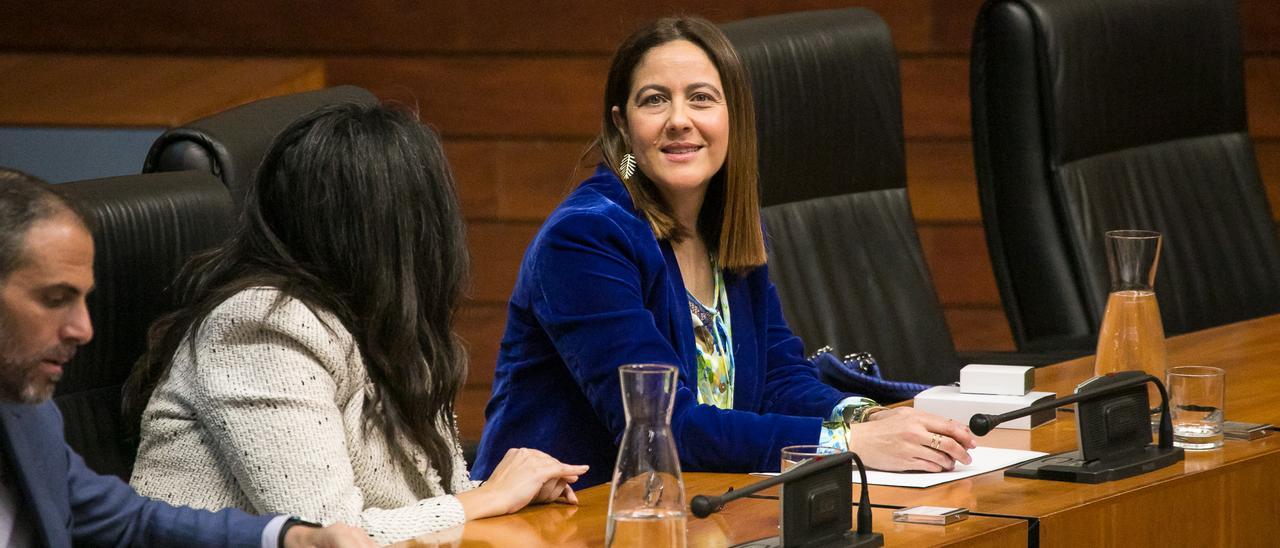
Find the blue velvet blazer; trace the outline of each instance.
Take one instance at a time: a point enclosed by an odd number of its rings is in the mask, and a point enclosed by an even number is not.
[[[510,303],[491,396],[486,409],[487,422],[471,476],[486,479],[510,447],[535,447],[567,463],[591,465],[576,489],[610,481],[625,420],[617,368],[628,363],[666,363],[680,366],[671,427],[684,471],[746,472],[778,469],[782,446],[817,443],[823,419],[846,394],[820,382],[814,366],[803,357],[803,344],[788,328],[765,266],[743,275],[724,274],[731,312],[735,366],[734,409],[728,411],[697,403],[695,345],[686,292],[671,245],[657,240],[646,220],[638,213],[620,180],[602,165],[549,216],[525,254]]]

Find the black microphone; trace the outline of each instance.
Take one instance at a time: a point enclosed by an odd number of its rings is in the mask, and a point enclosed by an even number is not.
[[[1124,391],[1133,387],[1151,382],[1157,387],[1161,398],[1161,415],[1159,427],[1159,447],[1166,449],[1172,447],[1172,428],[1168,405],[1168,395],[1165,387],[1159,379],[1143,372],[1128,371],[1109,374],[1098,378],[1109,383],[1096,387],[1085,387],[1073,395],[1043,402],[1021,409],[997,415],[983,414],[976,414],[971,417],[969,424],[971,430],[975,435],[983,436],[1000,424],[1004,422],[1078,402],[1095,400]]]
[[[777,475],[736,490],[731,488],[723,494],[718,496],[697,495],[690,501],[690,510],[697,518],[704,518],[722,509],[727,503],[779,484],[785,484],[805,479],[836,467],[847,466],[850,460],[856,462],[861,480],[860,500],[858,505],[856,533],[860,536],[880,536],[872,532],[872,514],[865,468],[859,456],[852,452],[844,452],[833,455],[818,457]],[[850,481],[846,473],[843,481]]]
[[[1005,476],[1083,483],[1099,483],[1129,477],[1171,465],[1185,458],[1183,449],[1174,447],[1168,393],[1160,380],[1141,371],[1123,371],[1093,378],[1078,386],[1075,394],[999,415],[975,414],[968,423],[974,434],[981,436],[1003,422],[1054,409],[1072,403],[1079,403],[1075,415],[1079,450],[1050,455],[1022,463],[1005,471]],[[1160,395],[1159,437],[1157,446],[1151,446],[1151,412],[1146,383],[1154,383]]]

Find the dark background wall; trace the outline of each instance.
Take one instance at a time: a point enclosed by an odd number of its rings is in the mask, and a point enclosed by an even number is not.
[[[468,221],[475,277],[458,328],[471,347],[472,370],[459,407],[464,436],[479,437],[508,296],[522,252],[543,218],[583,172],[578,168],[583,150],[598,127],[601,94],[609,55],[620,39],[646,20],[678,12],[699,14],[719,22],[780,12],[856,5],[873,9],[888,22],[900,53],[910,194],[923,246],[958,345],[963,349],[999,349],[1012,347],[982,236],[972,161],[968,99],[968,46],[980,0],[763,1],[755,0],[509,2],[484,0],[470,2],[226,0],[196,4],[166,0],[91,3],[60,0],[18,3],[5,0],[0,31],[0,52],[122,53],[144,55],[311,57],[324,61],[328,84],[360,84],[384,98],[412,104],[444,134]],[[1250,126],[1273,207],[1280,202],[1280,1],[1240,0],[1244,36]]]

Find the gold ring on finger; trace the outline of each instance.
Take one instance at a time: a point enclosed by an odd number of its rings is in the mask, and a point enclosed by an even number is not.
[[[929,447],[935,450],[939,449],[942,443],[942,439],[940,435],[936,433],[933,433],[929,445]]]

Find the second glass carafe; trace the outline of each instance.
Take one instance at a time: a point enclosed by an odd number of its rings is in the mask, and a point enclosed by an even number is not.
[[[1159,308],[1154,290],[1154,282],[1161,249],[1161,234],[1153,231],[1137,230],[1115,230],[1106,233],[1106,251],[1110,276],[1110,290],[1099,335],[1094,368],[1095,376],[1119,371],[1140,370],[1162,380],[1167,366],[1165,337]],[[1149,392],[1151,407],[1159,406],[1158,394],[1152,385]]]

